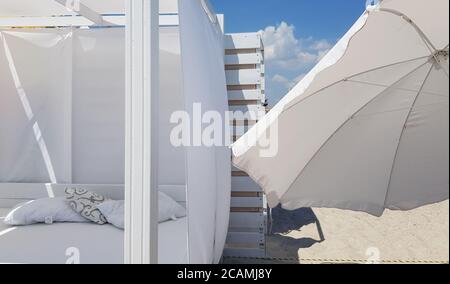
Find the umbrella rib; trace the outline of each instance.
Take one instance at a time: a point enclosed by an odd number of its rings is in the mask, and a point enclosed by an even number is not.
[[[408,108],[410,107],[403,107],[405,108],[401,108],[379,112],[374,113],[365,115],[361,115],[358,117],[368,117],[373,116],[390,113],[406,110],[410,109]],[[444,103],[440,102],[439,103],[435,103],[425,104],[421,105],[421,107],[440,106]],[[448,106],[444,106],[443,108],[448,108]]]
[[[434,53],[438,51],[438,50],[431,41],[416,23],[410,18],[405,14],[395,10],[391,9],[384,8],[380,8],[379,11],[384,12],[390,13],[403,18],[406,22],[413,26],[413,27],[418,33],[421,38],[425,43],[429,49],[432,48],[431,52]]]
[[[351,82],[359,83],[361,84],[365,84],[370,86],[385,87],[385,88],[389,87],[389,85],[383,84],[379,84],[375,83],[367,82],[356,80],[349,79],[348,81]],[[419,90],[415,89],[417,90],[406,88],[398,88],[398,90],[400,90],[410,92],[416,92]],[[438,96],[443,96],[445,95],[440,94],[431,92],[427,92],[427,94]],[[445,97],[449,97],[447,96],[445,96]]]
[[[377,67],[364,71],[351,75],[350,76],[337,81],[330,84],[314,92],[306,97],[305,97],[291,105],[290,105],[284,109],[283,108],[283,113],[291,109],[297,105],[312,97],[317,94],[342,82],[361,75],[372,72],[382,69],[395,66],[398,65],[411,62],[416,61],[430,57],[430,55],[426,55],[426,56],[419,57],[394,63],[381,66]]]
[[[308,167],[310,164],[318,155],[322,150],[343,127],[350,121],[354,118],[355,114],[359,113],[361,111],[371,103],[376,100],[379,96],[383,94],[391,88],[400,82],[404,79],[412,74],[427,64],[429,62],[425,62],[400,78],[395,82],[389,86],[388,86],[381,92],[375,96],[366,103],[356,111],[332,133],[309,160],[300,172],[291,183],[288,187],[287,191],[283,194],[283,196],[289,192],[292,186],[304,172]]]
[[[386,89],[390,85],[371,83],[372,82],[367,82],[356,80],[351,80],[351,79],[347,81],[356,83],[365,84],[370,86],[385,87]],[[441,94],[433,92],[428,91],[426,94],[442,97],[448,98],[448,95]],[[398,90],[410,92],[416,92],[419,90],[415,89],[417,90],[406,88],[398,88]]]
[[[400,148],[401,143],[406,129],[407,128],[407,124],[419,98],[432,71],[434,67],[433,63],[425,78],[416,96],[410,109],[403,125],[402,131],[400,135],[396,150],[393,161],[390,173],[389,181],[384,202],[383,207],[387,207],[386,206],[389,190],[391,186],[392,179],[395,166],[398,156]]]
[[[420,28],[416,23],[405,14],[395,10],[391,9],[384,8],[380,8],[379,11],[393,14],[394,15],[402,17],[405,21],[412,25],[419,35],[422,40],[423,40],[425,45],[430,52],[432,57],[436,57],[435,53],[439,51],[438,50],[431,41],[426,35]],[[369,72],[399,64],[405,63],[425,58],[430,56],[425,56],[405,61],[384,66],[356,74],[349,77],[350,78]],[[306,99],[313,95],[342,81],[343,80],[336,82],[325,87],[312,94],[304,99]],[[292,107],[303,101],[304,100],[300,100],[300,101],[286,108],[285,110],[289,110]],[[450,45],[448,44],[443,50],[447,49]],[[444,73],[448,76],[447,72]]]

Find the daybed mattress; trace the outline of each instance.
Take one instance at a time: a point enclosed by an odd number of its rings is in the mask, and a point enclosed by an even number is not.
[[[21,227],[12,227],[4,224],[3,219],[10,209],[0,209],[0,263],[41,264],[65,264],[71,257],[71,248],[76,248],[79,252],[79,259],[81,264],[119,264],[123,263],[124,232],[110,225],[101,226],[89,223],[78,224],[70,223],[62,223],[50,225],[41,224]],[[159,263],[168,264],[187,264],[187,217],[176,221],[166,222],[159,225]]]

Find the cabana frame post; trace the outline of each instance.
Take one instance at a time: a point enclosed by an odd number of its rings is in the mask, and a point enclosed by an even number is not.
[[[126,201],[125,212],[125,264],[156,264],[158,260],[158,246],[157,171],[157,114],[159,79],[158,73],[159,41],[159,1],[145,0],[129,0],[126,4],[126,16],[127,20],[126,31],[126,116],[125,191]]]

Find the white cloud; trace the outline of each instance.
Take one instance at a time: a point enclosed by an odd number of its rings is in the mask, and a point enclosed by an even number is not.
[[[310,67],[319,61],[328,50],[330,49],[331,45],[328,41],[323,39],[321,40],[315,41],[310,38],[306,39],[300,39],[295,37],[295,27],[284,22],[283,22],[277,26],[270,26],[260,31],[265,45],[265,53],[267,63],[277,68],[292,70],[299,70]]]
[[[266,73],[267,78],[269,78],[266,92],[269,98],[269,102],[273,105],[298,83],[311,69],[332,47],[332,43],[325,39],[317,39],[313,37],[296,37],[296,26],[284,22],[275,26],[269,26],[260,31],[265,45]]]
[[[278,74],[277,74],[273,76],[272,81],[276,83],[286,84],[290,82],[289,79],[288,79],[282,75]]]
[[[330,44],[327,40],[323,40],[324,39],[315,42],[311,45],[311,49],[321,52],[328,50],[332,47],[331,42]]]

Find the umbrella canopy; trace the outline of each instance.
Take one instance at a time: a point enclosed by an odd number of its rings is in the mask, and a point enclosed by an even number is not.
[[[309,74],[261,121],[233,145],[234,165],[246,172],[265,190],[271,208],[280,204],[286,209],[292,210],[304,207],[327,207],[363,211],[378,216],[387,208],[397,210],[407,210],[448,199],[449,189],[449,65],[448,57],[449,39],[449,0],[385,0],[368,9],[351,29]]]

